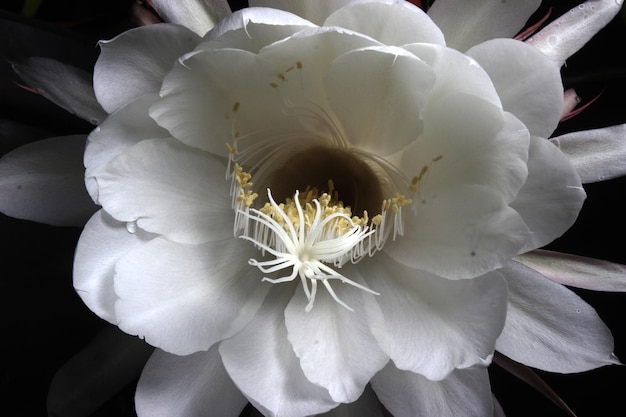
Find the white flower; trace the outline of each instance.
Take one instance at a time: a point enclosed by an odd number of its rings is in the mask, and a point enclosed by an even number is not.
[[[87,190],[102,209],[87,222],[76,252],[74,285],[86,304],[99,316],[159,348],[147,365],[138,386],[136,401],[139,415],[194,415],[208,409],[214,415],[237,415],[248,400],[265,415],[304,416],[323,413],[360,398],[369,382],[381,402],[395,415],[493,415],[493,405],[486,368],[496,349],[516,360],[550,371],[575,372],[613,363],[611,334],[592,309],[573,293],[512,258],[550,243],[574,223],[585,196],[580,178],[570,160],[549,141],[564,108],[559,70],[565,58],[541,47],[498,37],[515,35],[536,7],[538,2],[483,3],[477,11],[473,2],[437,1],[428,14],[404,1],[264,1],[251,3],[276,8],[251,8],[232,14],[204,35],[210,19],[198,18],[189,27],[161,24],[134,29],[101,44],[102,52],[94,72],[94,90],[108,117],[89,136],[85,157]],[[501,16],[502,26],[479,26],[491,16]]]

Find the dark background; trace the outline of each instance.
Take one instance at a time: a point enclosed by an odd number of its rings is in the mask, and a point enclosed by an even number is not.
[[[0,414],[10,416],[46,416],[45,403],[49,384],[56,371],[87,344],[105,324],[83,305],[72,288],[71,271],[73,252],[81,230],[74,228],[53,227],[0,215],[0,344],[2,351],[0,367]],[[109,38],[133,26],[129,11],[132,0],[109,0],[105,2],[88,2],[76,0],[47,0],[42,2],[36,14],[29,17],[21,16],[23,1],[3,0],[0,10],[0,155],[25,143],[51,136],[88,132],[94,127],[60,109],[38,96],[21,89],[14,84],[18,79],[11,71],[9,61],[17,61],[32,56],[47,56],[91,71],[98,54],[97,40]],[[621,15],[581,51],[569,60],[563,72],[566,87],[575,87],[585,102],[604,90],[602,96],[577,118],[562,123],[556,134],[626,122],[626,18],[623,10]],[[623,237],[626,230],[626,178],[586,185],[588,198],[577,223],[567,234],[552,244],[551,249],[619,262],[626,263]],[[580,417],[624,416],[623,396],[626,392],[626,369],[615,366],[575,375],[558,375],[539,373],[552,386]],[[493,389],[509,416],[563,416],[567,415],[534,390],[495,366],[491,366]],[[613,331],[618,357],[626,358],[626,295],[575,290],[594,307]],[[133,382],[96,412],[93,417],[133,416]],[[581,2],[550,0],[537,12],[538,17],[552,4],[555,16]]]

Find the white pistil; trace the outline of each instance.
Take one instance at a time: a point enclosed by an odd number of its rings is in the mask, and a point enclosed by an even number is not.
[[[250,228],[253,232],[253,236],[244,235],[240,237],[253,243],[264,252],[271,254],[275,258],[265,261],[249,260],[250,265],[255,266],[262,272],[268,274],[291,268],[291,274],[277,278],[264,277],[263,280],[274,284],[292,281],[299,275],[308,303],[305,310],[310,312],[315,300],[318,281],[322,283],[334,300],[348,310],[354,311],[338,297],[331,286],[328,280],[337,280],[376,295],[374,291],[345,277],[329,266],[329,263],[340,266],[344,257],[374,232],[366,225],[358,225],[347,214],[340,212],[325,214],[318,199],[312,200],[316,208],[308,207],[304,211],[297,191],[293,200],[297,215],[277,204],[268,189],[268,197],[271,207],[271,215],[252,207],[245,211],[240,210],[239,214],[256,223],[258,227]],[[314,212],[312,222],[310,215]]]

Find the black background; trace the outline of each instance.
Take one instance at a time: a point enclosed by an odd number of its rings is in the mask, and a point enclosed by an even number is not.
[[[55,372],[93,338],[105,324],[83,305],[72,288],[71,269],[74,248],[80,233],[79,229],[47,226],[0,215],[0,329],[2,361],[0,365],[0,414],[10,416],[46,416],[45,401],[49,384]],[[19,15],[23,1],[4,0],[0,9],[0,155],[25,143],[51,136],[89,132],[93,127],[61,110],[44,99],[19,88],[13,83],[19,79],[11,72],[9,61],[17,61],[32,56],[47,56],[88,70],[92,69],[98,53],[96,40],[109,38],[133,26],[129,11],[132,0],[89,2],[74,0],[43,1],[37,13],[29,18]],[[562,123],[556,134],[626,122],[626,17],[623,13],[568,62],[563,72],[565,87],[575,87],[585,102],[604,90],[601,97],[577,118]],[[585,185],[588,198],[577,223],[567,234],[553,243],[551,249],[619,262],[626,263],[623,237],[626,230],[626,178]],[[626,369],[615,366],[575,375],[556,375],[539,372],[580,417],[624,416],[623,397],[626,392]],[[493,365],[491,371],[493,389],[509,416],[563,416],[567,415],[535,390]],[[626,295],[575,290],[594,307],[613,331],[617,357],[626,358]],[[130,384],[92,416],[134,416],[133,399],[134,384]],[[535,16],[540,16],[551,5],[555,16],[581,2],[552,0],[545,3]]]

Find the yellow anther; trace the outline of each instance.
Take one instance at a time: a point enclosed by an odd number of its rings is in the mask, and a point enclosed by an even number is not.
[[[286,77],[282,74],[277,74],[277,76],[280,80],[284,82],[285,80],[286,82]]]
[[[439,155],[437,156],[434,158],[433,158],[432,162],[436,162],[440,161],[443,157],[443,155]]]
[[[297,61],[296,64],[297,69],[302,69],[303,65],[301,61]]]
[[[277,88],[280,86],[276,83],[272,82],[268,84],[273,88]]]
[[[426,174],[429,169],[429,166],[423,166],[420,172],[417,177],[416,177],[419,182],[425,174]]]
[[[239,110],[240,104],[240,102],[235,102],[232,109],[232,112],[235,113]]]
[[[225,145],[228,151],[231,155],[235,154],[237,151],[237,150],[236,146],[230,145],[229,143],[225,143]]]
[[[235,164],[234,171],[235,177],[237,182],[242,189],[248,188],[252,187],[253,183],[250,180],[252,176],[248,173],[244,172],[242,167],[237,164]]]

